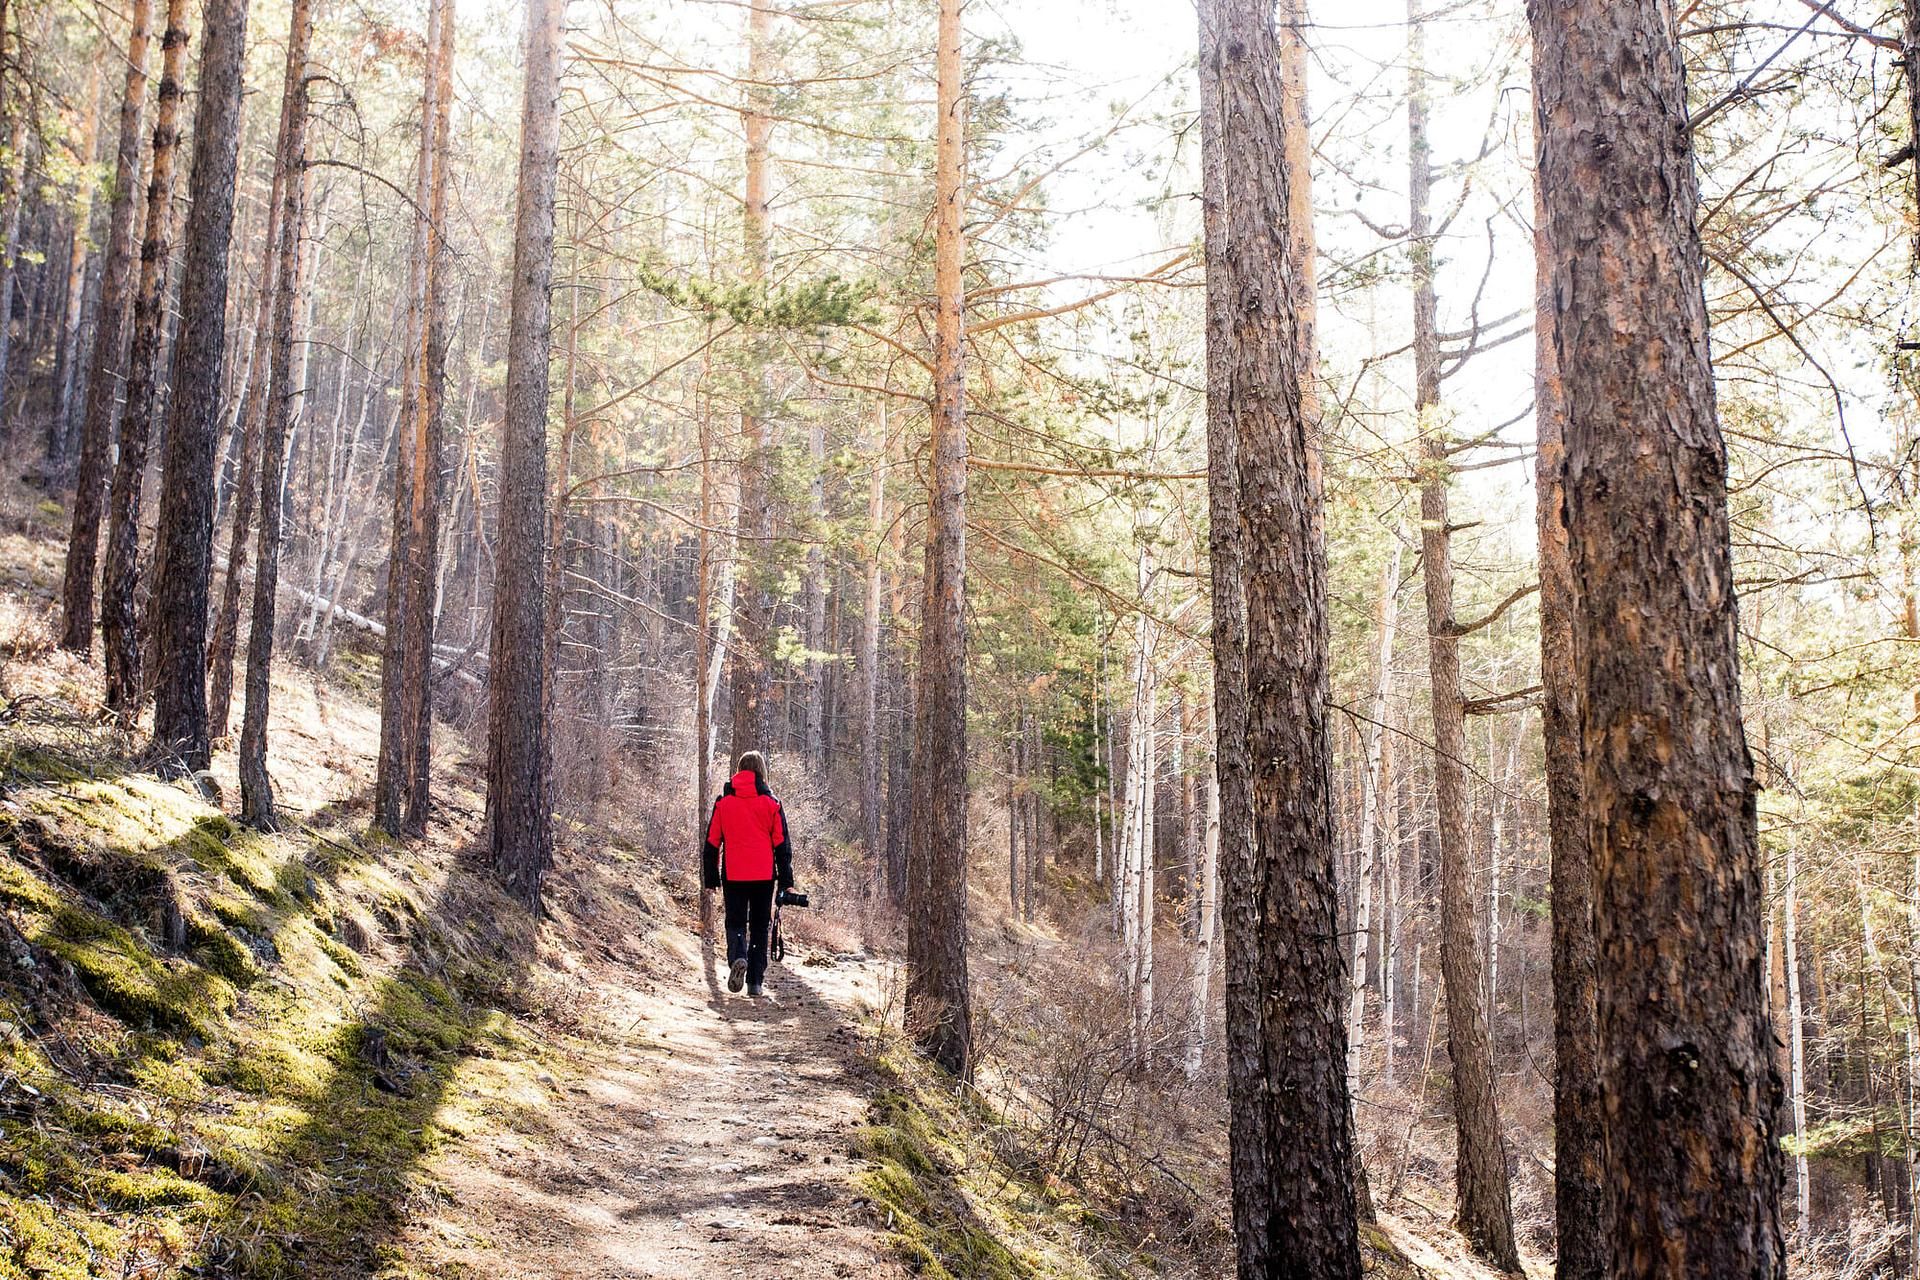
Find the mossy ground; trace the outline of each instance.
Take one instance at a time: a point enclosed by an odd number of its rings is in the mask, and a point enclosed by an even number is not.
[[[894,1043],[877,1061],[888,1086],[875,1095],[856,1146],[869,1165],[856,1176],[856,1187],[875,1208],[899,1257],[918,1275],[934,1280],[1125,1280],[1132,1277],[1193,1274],[1196,1268],[1156,1241],[1131,1239],[1124,1227],[1109,1221],[1078,1189],[1021,1161],[1016,1145],[995,1138],[1007,1128],[977,1094],[960,1090],[901,1043]],[[1390,1280],[1422,1275],[1380,1227],[1363,1223],[1360,1244],[1366,1272]]]
[[[879,1057],[879,1066],[890,1085],[874,1096],[867,1125],[855,1144],[869,1166],[855,1177],[858,1190],[874,1207],[902,1261],[928,1280],[1109,1280],[1152,1273],[1151,1257],[1128,1246],[1062,1184],[1038,1179],[997,1153],[990,1136],[997,1120],[978,1099],[955,1088],[903,1046],[895,1045]]]
[[[509,1016],[513,968],[497,922],[515,913],[444,852],[438,859],[363,840],[352,819],[269,837],[241,830],[189,789],[87,757],[13,743],[3,756],[5,808],[0,814],[0,1277],[409,1275],[392,1234],[405,1198],[421,1192],[419,1162],[475,1114],[526,1105],[524,1082],[542,1060],[543,1043]],[[451,895],[478,899],[448,910]]]

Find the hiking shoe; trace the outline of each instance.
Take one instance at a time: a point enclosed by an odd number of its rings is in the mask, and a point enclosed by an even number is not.
[[[728,983],[728,988],[731,992],[739,993],[744,985],[747,963],[745,959],[739,959],[732,962]]]
[[[764,996],[764,988],[762,983],[753,983],[748,986],[747,993],[751,998],[760,998]]]

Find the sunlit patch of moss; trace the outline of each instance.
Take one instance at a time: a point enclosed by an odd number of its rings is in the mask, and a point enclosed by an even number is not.
[[[896,1086],[876,1094],[854,1146],[869,1164],[856,1177],[856,1187],[878,1212],[896,1252],[910,1269],[933,1280],[1034,1280],[1038,1277],[1087,1280],[1103,1270],[1075,1249],[1064,1219],[1050,1213],[1041,1194],[1018,1171],[999,1167],[975,1124],[972,1107],[961,1103],[917,1065],[896,1057],[881,1063],[894,1077]]]
[[[192,912],[186,916],[188,947],[194,959],[203,966],[240,988],[249,987],[262,976],[263,971],[253,952],[217,920]]]
[[[91,998],[105,1010],[138,1027],[148,1026],[203,1036],[212,1035],[234,1003],[234,985],[217,974],[183,962],[159,958],[123,928],[82,909],[64,905],[22,929],[29,942],[71,965]]]
[[[364,969],[358,956],[349,948],[329,937],[323,935],[317,939],[317,945],[339,972],[335,979],[341,981],[361,977],[364,973]]]
[[[99,1274],[94,1267],[96,1258],[116,1256],[122,1250],[123,1233],[101,1220],[71,1215],[44,1201],[22,1197],[0,1195],[0,1277],[42,1280],[89,1280]]]
[[[246,833],[186,789],[147,777],[1,753],[10,781],[29,771],[20,818],[0,814],[0,907],[34,951],[37,966],[11,966],[0,951],[0,1023],[79,1017],[63,1031],[84,1037],[101,1073],[84,1084],[63,1075],[24,1037],[0,1029],[0,1080],[8,1081],[7,1114],[0,1116],[0,1277],[117,1274],[136,1256],[247,1280],[328,1275],[407,1275],[404,1254],[386,1243],[420,1160],[459,1129],[535,1113],[548,1099],[539,1081],[542,1045],[494,1005],[511,985],[514,966],[489,952],[492,934],[434,920],[414,875],[419,850],[353,834]],[[379,920],[386,942],[358,954],[341,936],[344,920]]]

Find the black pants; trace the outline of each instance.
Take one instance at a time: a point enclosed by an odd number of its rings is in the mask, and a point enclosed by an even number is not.
[[[725,916],[729,964],[744,958],[748,967],[747,979],[750,984],[760,984],[764,980],[768,957],[768,942],[775,895],[775,882],[769,881],[727,882],[724,888]]]

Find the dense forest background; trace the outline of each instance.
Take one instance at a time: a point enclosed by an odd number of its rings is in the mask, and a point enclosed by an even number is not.
[[[404,837],[437,823],[430,769],[516,778],[512,743],[543,741],[551,772],[489,803],[491,852],[516,898],[537,903],[547,871],[594,859],[607,829],[670,830],[692,860],[701,817],[739,749],[765,747],[802,830],[801,879],[876,947],[897,946],[912,894],[910,863],[932,846],[997,974],[978,978],[965,1053],[984,1091],[1044,1117],[1062,1169],[1098,1159],[1187,1203],[1168,1167],[1224,1144],[1200,139],[1189,8],[1091,0],[1023,7],[910,0],[574,0],[529,55],[521,4],[455,0],[0,0],[0,418],[11,512],[64,542],[60,644],[105,662],[90,712],[132,751],[210,779],[211,756],[239,754],[234,813],[269,828],[289,770],[265,718],[274,679],[309,671],[381,703],[371,823]],[[1536,523],[1534,132],[1527,14],[1513,0],[1360,1],[1289,26],[1304,45],[1332,691],[1333,789],[1354,1113],[1373,1202],[1449,1220],[1457,1149],[1490,1142],[1520,1250],[1554,1252],[1554,1003]],[[1878,0],[1696,0],[1678,5],[1740,601],[1741,696],[1760,781],[1772,1011],[1784,1081],[1789,1244],[1808,1275],[1920,1274],[1920,411],[1920,268],[1904,9]],[[550,314],[527,310],[514,235],[539,197],[521,99],[546,56],[559,80],[550,167]],[[209,59],[222,23],[239,62],[230,176],[206,162]],[[1448,1020],[1484,1018],[1489,1098],[1467,1098]],[[209,722],[182,736],[166,673],[197,660],[209,675]],[[208,633],[191,661],[167,631],[194,576]],[[195,305],[200,247],[226,264],[218,328]],[[189,430],[207,451],[209,493],[174,497]],[[1466,990],[1447,990],[1440,954],[1449,927],[1474,954]],[[191,524],[211,550],[200,573],[160,549]],[[1055,967],[1028,968],[1036,930],[1073,944]],[[233,210],[225,249],[195,224],[221,196]],[[1196,1216],[1146,1199],[1131,1208],[1156,1223]],[[1515,1246],[1468,1232],[1494,1263]]]

